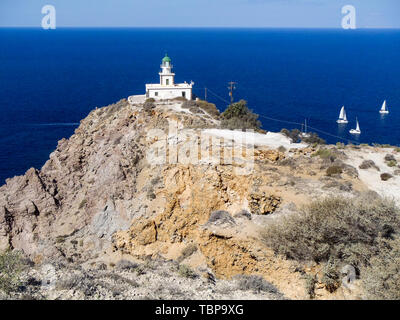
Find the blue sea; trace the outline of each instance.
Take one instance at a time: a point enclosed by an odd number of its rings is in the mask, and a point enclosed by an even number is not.
[[[400,144],[400,30],[356,30],[226,29],[149,29],[0,29],[0,184],[8,177],[22,174],[31,167],[40,168],[55,148],[59,139],[70,137],[79,123],[93,108],[106,105],[133,94],[144,94],[145,84],[157,82],[160,62],[166,51],[172,59],[177,82],[194,80],[196,95],[204,99],[204,87],[208,88],[208,100],[215,103],[220,110],[225,110],[228,99],[228,81],[238,82],[233,98],[247,100],[250,108],[264,117],[260,118],[264,129],[278,132],[282,128],[300,128],[304,120],[330,143],[345,142]],[[341,105],[345,105],[349,121],[348,126],[337,126],[336,121]],[[363,133],[358,137],[351,136],[347,131],[355,126],[357,116]],[[386,98],[390,114],[382,118],[378,111]]]

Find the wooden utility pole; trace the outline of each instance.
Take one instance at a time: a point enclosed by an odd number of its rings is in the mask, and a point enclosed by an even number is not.
[[[229,87],[228,85],[229,92],[231,103],[232,104],[234,100],[233,95],[233,90],[237,89],[236,88],[236,86],[234,86],[238,83],[231,81],[228,83]]]

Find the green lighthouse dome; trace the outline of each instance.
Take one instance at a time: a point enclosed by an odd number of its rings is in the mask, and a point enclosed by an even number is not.
[[[170,56],[169,58],[167,54],[166,54],[164,58],[162,60],[163,64],[165,62],[171,62]]]

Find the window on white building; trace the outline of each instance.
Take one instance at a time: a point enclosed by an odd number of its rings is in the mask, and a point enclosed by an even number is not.
[[[155,96],[158,96],[158,92],[155,92]]]
[[[184,90],[182,93],[182,97],[186,97],[186,92]]]
[[[166,85],[169,85],[169,79],[166,79]]]

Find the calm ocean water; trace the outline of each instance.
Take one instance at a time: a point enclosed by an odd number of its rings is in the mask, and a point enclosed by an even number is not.
[[[221,111],[227,104],[212,93],[228,100],[227,81],[237,81],[236,99],[246,99],[253,110],[262,115],[281,120],[301,123],[306,117],[309,125],[332,135],[319,134],[329,142],[356,140],[361,143],[388,143],[400,146],[400,30],[284,30],[262,29],[60,29],[49,31],[38,29],[0,29],[0,184],[8,177],[22,174],[30,167],[40,168],[55,148],[59,139],[71,136],[79,121],[95,107],[107,105],[129,95],[144,93],[144,84],[158,81],[159,64],[166,51],[172,59],[177,81],[195,81],[194,93],[203,99],[205,87],[209,88],[208,100],[217,104]],[[301,126],[261,118],[264,129],[273,131]],[[350,124],[340,128],[335,121],[343,104],[346,108]],[[347,133],[354,125],[356,115],[363,133],[356,139]],[[382,118],[378,111],[384,99],[388,101],[390,114]]]

